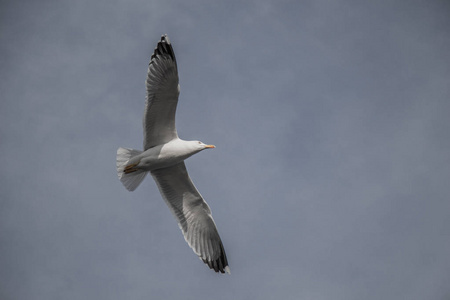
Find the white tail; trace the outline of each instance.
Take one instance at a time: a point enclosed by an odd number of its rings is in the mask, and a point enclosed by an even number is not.
[[[124,170],[128,163],[131,158],[142,153],[142,151],[126,148],[119,147],[117,151],[117,156],[116,161],[118,176],[120,180],[127,190],[134,191],[144,179],[147,173],[146,171],[142,171],[140,170],[127,174],[124,173]]]

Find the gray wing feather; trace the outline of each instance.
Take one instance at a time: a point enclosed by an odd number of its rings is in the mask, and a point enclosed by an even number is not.
[[[211,210],[193,184],[187,172],[184,161],[171,167],[156,170],[151,172],[152,175],[157,184],[161,194],[175,217],[183,234],[186,241],[193,250],[210,268],[222,273],[229,272],[228,264],[223,245],[211,214]]]
[[[175,125],[175,116],[179,92],[179,84],[176,60],[172,46],[167,36],[165,34],[158,43],[152,55],[149,65],[146,83],[147,93],[146,107],[143,120],[144,134],[144,151],[154,146],[166,143],[178,137]]]

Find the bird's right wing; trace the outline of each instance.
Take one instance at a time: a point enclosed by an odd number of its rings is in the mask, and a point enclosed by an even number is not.
[[[175,116],[179,92],[179,87],[177,65],[174,52],[168,36],[164,35],[158,43],[151,57],[148,69],[148,73],[146,82],[147,92],[147,96],[146,107],[143,121],[144,133],[144,151],[154,146],[166,143],[178,137],[175,125]]]
[[[223,245],[212,217],[210,209],[208,205],[204,200],[193,184],[187,172],[184,162],[182,162],[170,167],[159,169],[150,172],[157,184],[161,194],[175,217],[186,241],[193,250],[209,267],[217,272],[226,273],[230,273],[226,256]]]

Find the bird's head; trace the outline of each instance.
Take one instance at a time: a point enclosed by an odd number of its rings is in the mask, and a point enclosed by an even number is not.
[[[197,151],[201,151],[205,149],[211,148],[215,148],[215,146],[213,145],[209,145],[204,143],[200,141],[192,141],[194,146],[199,150]]]

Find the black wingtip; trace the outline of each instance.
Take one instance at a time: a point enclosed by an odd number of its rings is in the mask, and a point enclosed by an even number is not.
[[[206,260],[207,259],[202,259],[204,263],[208,265],[210,269],[211,269],[218,273],[226,273],[231,274],[226,255],[224,249],[223,245],[221,243],[220,248],[221,246],[221,252],[219,256],[216,260],[212,261]]]
[[[176,62],[175,55],[171,44],[168,36],[165,34],[166,35],[162,35],[160,40],[154,50],[153,55],[152,53],[150,64],[151,64],[154,59],[158,56],[166,57],[170,57],[172,60]]]

